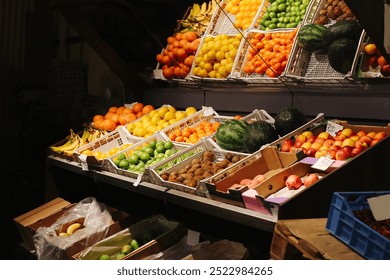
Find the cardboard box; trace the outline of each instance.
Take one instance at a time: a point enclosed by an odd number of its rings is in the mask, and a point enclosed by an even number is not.
[[[33,238],[39,227],[50,227],[64,214],[72,207],[76,204],[75,203],[71,203],[60,198],[57,198],[49,202],[14,219],[24,242],[31,250],[35,250],[35,246]],[[118,232],[122,229],[130,224],[130,216],[126,213],[117,209],[107,206],[113,221],[111,225],[99,232],[93,234],[85,238],[80,239],[64,250],[57,248],[57,244],[49,244],[46,246],[50,246],[54,249],[52,250],[57,252],[60,259],[71,259],[74,254],[80,251],[106,237]],[[69,222],[60,226],[56,231],[58,233],[62,231],[61,227],[65,228],[74,222],[83,222],[83,218],[81,218]]]
[[[71,203],[61,198],[56,198],[34,209],[13,219],[21,236],[23,242],[29,249],[34,250],[35,248],[33,240],[33,236],[38,228],[43,225],[42,220],[50,216],[58,218],[63,212]]]
[[[301,161],[295,163],[289,167],[271,170],[263,175],[268,179],[263,181],[253,189],[247,191],[242,194],[243,199],[246,208],[277,217],[279,208],[285,202],[292,199],[308,188],[302,186],[297,190],[289,190],[286,186],[286,180],[290,175],[294,174],[304,179],[305,176],[310,173],[315,173],[319,176],[320,180],[325,176],[341,166],[343,165],[338,161],[330,166],[326,171],[321,171],[313,169],[311,164],[307,164],[307,162],[314,163],[317,159],[309,160],[305,158]]]
[[[165,219],[163,216],[154,216],[135,223],[115,234],[110,236],[83,250],[74,255],[72,259],[81,260],[93,260],[99,259],[101,255],[107,254],[112,258],[121,252],[122,246],[129,244],[134,238],[141,247],[132,251],[120,259],[127,260],[140,260],[146,258],[151,255],[158,253],[168,248],[181,240],[186,232],[185,227],[178,222]],[[149,241],[144,240],[146,232],[149,232],[153,239]]]
[[[243,179],[253,179],[256,175],[268,173],[269,177],[272,172],[276,172],[281,169],[290,165],[302,157],[303,153],[287,152],[278,151],[276,146],[268,146],[235,164],[226,169],[222,174],[219,174],[201,182],[208,191],[212,199],[238,206],[245,207],[245,204],[242,198],[242,193],[250,189],[246,186],[236,185]]]

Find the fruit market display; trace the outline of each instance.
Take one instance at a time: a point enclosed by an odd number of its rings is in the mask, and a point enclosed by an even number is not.
[[[95,128],[104,130],[111,131],[115,130],[119,125],[124,125],[133,121],[139,118],[148,113],[154,109],[153,105],[148,104],[146,105],[140,102],[135,102],[137,103],[132,104],[131,108],[123,106],[118,107],[114,106],[109,108],[105,115],[101,115],[99,114],[94,116],[92,124]]]
[[[197,112],[197,109],[191,106],[186,108],[184,111],[180,110],[176,110],[176,108],[170,105],[165,105],[159,108],[151,110],[148,114],[144,115],[138,119],[126,125],[127,130],[133,135],[137,137],[147,138],[152,135],[156,132],[173,124]]]
[[[163,180],[175,183],[182,184],[194,188],[198,186],[200,180],[208,178],[242,159],[244,157],[240,155],[234,155],[231,153],[226,153],[223,159],[217,159],[217,158],[213,151],[205,151],[200,158],[196,158],[191,161],[188,165],[179,170],[168,171],[164,171],[159,175]]]
[[[322,9],[319,11],[319,15],[317,19],[315,19],[314,23],[319,24],[325,25],[331,23],[335,21],[336,22],[344,20],[349,20],[353,21],[357,19],[356,18],[350,9],[345,2],[346,1],[340,0],[324,0]]]
[[[271,0],[265,12],[260,16],[259,21],[259,30],[270,30],[280,28],[296,28],[305,17],[306,10],[311,0]]]
[[[237,52],[243,36],[240,34],[234,35],[222,34],[215,36],[208,35],[203,37],[202,44],[198,47],[201,49],[197,51],[192,70],[191,75],[202,78],[224,79],[228,77],[232,70],[235,58],[236,58]]]
[[[235,27],[241,30],[245,30],[250,28],[255,17],[258,11],[265,0],[229,0],[223,2],[226,3],[224,8],[227,13],[234,15],[234,23]]]
[[[281,145],[281,151],[289,151],[293,148],[301,148],[303,152],[306,156],[318,158],[324,156],[338,160],[346,160],[356,156],[368,148],[373,146],[387,136],[385,132],[368,132],[362,131],[355,132],[350,128],[345,128],[337,132],[336,136],[332,136],[329,132],[325,131],[318,133],[320,134],[315,135],[310,131],[305,131],[298,135],[293,139],[286,139]]]
[[[66,137],[67,140],[63,145],[59,146],[53,146],[55,145],[50,146],[51,151],[68,156],[72,156],[78,148],[79,148],[88,143],[100,138],[101,137],[109,133],[106,131],[94,128],[89,126],[85,128],[84,129],[81,135],[78,134],[73,131],[73,129],[70,129],[70,133],[71,134]]]
[[[246,62],[243,68],[243,73],[250,75],[254,73],[261,75],[266,74],[269,78],[274,78],[282,74],[286,67],[297,30],[292,31],[278,32],[257,33],[250,34],[248,50],[246,57]]]
[[[141,146],[138,146],[133,149],[126,150],[124,153],[119,153],[113,160],[113,162],[118,168],[126,170],[137,173],[143,173],[145,169],[150,166],[154,165],[162,160],[167,158],[173,155],[178,151],[174,145],[171,141],[153,140]]]
[[[190,31],[194,31],[199,37],[204,34],[209,24],[213,14],[215,10],[218,6],[219,0],[212,0],[207,3],[203,2],[202,4],[194,3],[185,19],[178,21],[182,29],[179,30],[179,32],[184,33]]]

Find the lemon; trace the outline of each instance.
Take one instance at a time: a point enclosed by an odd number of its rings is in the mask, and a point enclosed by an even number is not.
[[[82,153],[83,155],[92,156],[92,151],[87,149],[88,150],[84,150]]]
[[[187,115],[188,116],[193,114],[197,112],[197,109],[194,107],[187,107],[185,110],[185,111]]]
[[[168,110],[171,112],[175,113],[177,111],[176,108],[172,106],[168,106]]]
[[[158,109],[158,115],[160,118],[164,118],[165,113],[167,113],[169,111],[167,107],[162,107]]]
[[[187,115],[185,112],[181,111],[177,111],[175,114],[175,118],[178,120],[184,119]]]
[[[157,111],[155,110],[153,110],[149,112],[149,114],[150,118],[151,118],[157,115]]]
[[[169,120],[168,124],[169,122],[169,125],[176,123],[177,121],[174,117],[173,119]]]
[[[158,115],[153,115],[155,116],[151,117],[150,123],[153,125],[157,125],[158,123],[161,119]]]
[[[169,121],[175,118],[175,113],[174,111],[170,111],[166,113],[165,112],[164,119],[165,121]]]

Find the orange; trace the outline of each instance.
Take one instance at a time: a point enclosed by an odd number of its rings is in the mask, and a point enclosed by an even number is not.
[[[143,111],[139,112],[136,114],[137,119],[138,118],[139,118],[143,116],[144,114],[141,112]]]
[[[134,112],[134,113],[138,114],[136,113],[142,112],[143,108],[144,108],[144,104],[142,103],[138,102],[134,104],[132,108],[132,109]]]
[[[126,119],[126,123],[128,123],[135,120],[137,118],[135,114],[133,113],[128,113],[130,114],[126,114],[125,121]]]
[[[176,38],[172,36],[169,36],[167,39],[167,43],[170,44],[172,44],[175,40],[176,42]]]
[[[106,119],[102,121],[102,129],[104,130],[111,131],[115,130],[117,125],[116,124],[113,120],[109,119]]]
[[[113,106],[109,108],[108,112],[112,112],[115,113],[116,112],[118,108],[115,106]]]
[[[96,115],[93,117],[93,122],[97,121],[98,120],[103,120],[104,118],[104,116],[102,115],[98,115],[100,114]]]
[[[155,109],[152,105],[149,104],[149,105],[144,106],[143,110],[142,108],[142,112],[143,114],[147,114],[149,113]]]
[[[173,79],[174,75],[174,73],[172,69],[170,68],[166,68],[164,69],[163,70],[163,76],[167,79]]]
[[[119,122],[122,126],[123,125],[127,123],[126,120],[127,114],[122,113],[122,114],[119,115]]]
[[[122,113],[127,114],[134,113],[134,111],[130,108],[125,108]]]
[[[380,56],[377,61],[379,66],[381,66],[381,67],[387,64],[386,59],[385,60],[384,56]]]
[[[368,44],[364,47],[364,49],[365,53],[369,55],[374,55],[376,53],[377,49],[375,44],[370,43]]]
[[[124,109],[126,109],[126,107],[122,106],[120,108],[119,106],[115,113],[117,113],[119,116],[122,112],[123,114]]]
[[[97,119],[93,121],[93,127],[95,127],[97,129],[102,129],[102,126],[104,119]]]
[[[189,32],[185,32],[183,35],[183,37],[189,42],[191,42],[195,41],[198,37],[196,33],[197,32],[192,31],[188,31]]]

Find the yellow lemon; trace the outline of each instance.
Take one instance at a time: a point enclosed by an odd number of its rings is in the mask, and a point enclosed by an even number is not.
[[[162,107],[158,109],[158,115],[160,118],[164,118],[165,113],[167,113],[169,111],[167,107]]]
[[[184,119],[187,115],[185,112],[181,111],[177,111],[175,114],[175,118],[178,120]]]
[[[176,112],[176,108],[172,107],[174,106],[169,105],[168,108],[169,111],[175,113]]]
[[[188,116],[193,114],[197,112],[197,109],[194,107],[187,107],[185,111],[187,115]]]
[[[169,121],[173,119],[175,119],[175,112],[171,111],[167,111],[169,112],[165,113],[164,118],[165,121]]]
[[[153,125],[157,125],[158,123],[161,119],[158,115],[153,115],[155,116],[151,117],[150,123]]]

